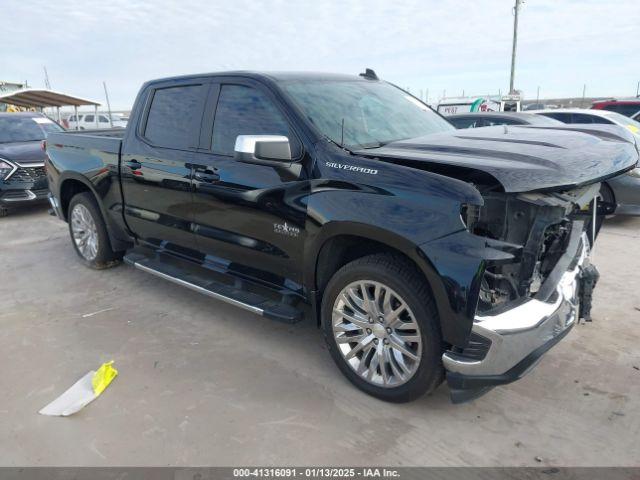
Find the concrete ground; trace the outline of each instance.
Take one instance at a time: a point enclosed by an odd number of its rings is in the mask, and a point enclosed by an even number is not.
[[[430,396],[405,405],[388,404],[360,393],[341,376],[325,349],[320,332],[309,321],[293,326],[278,324],[173,285],[124,265],[107,271],[92,271],[80,265],[69,241],[66,224],[48,216],[45,209],[29,209],[0,220],[0,466],[31,465],[383,465],[431,465],[518,466],[522,465],[603,466],[640,466],[640,219],[615,219],[606,225],[594,254],[602,277],[595,294],[594,323],[578,326],[546,356],[533,372],[515,384],[497,388],[474,402],[457,406],[450,404],[446,384]],[[44,417],[36,413],[88,371],[113,358],[120,374],[100,398],[77,414],[67,418]]]

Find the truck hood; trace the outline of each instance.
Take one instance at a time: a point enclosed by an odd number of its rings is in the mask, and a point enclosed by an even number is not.
[[[489,187],[499,185],[507,192],[518,192],[568,189],[613,177],[634,167],[638,161],[638,151],[635,144],[620,133],[619,127],[602,125],[597,128],[582,129],[563,124],[560,128],[525,126],[503,126],[458,130],[394,142],[378,148],[360,150],[352,153],[407,166],[431,171]]]
[[[46,159],[46,154],[41,147],[41,141],[33,141],[29,142],[0,143],[0,158],[21,164],[42,163]]]

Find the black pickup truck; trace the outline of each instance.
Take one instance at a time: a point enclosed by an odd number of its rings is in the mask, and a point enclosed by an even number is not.
[[[597,272],[588,259],[597,228],[599,182],[635,167],[639,151],[608,127],[579,132],[571,127],[496,127],[459,131],[419,100],[368,71],[360,76],[322,74],[233,72],[179,77],[146,82],[139,93],[126,132],[94,131],[49,134],[46,167],[54,213],[69,224],[72,243],[84,264],[101,269],[123,261],[151,274],[269,318],[293,323],[310,316],[323,329],[330,353],[343,374],[360,389],[384,400],[403,402],[435,389],[446,376],[454,402],[472,399],[496,385],[509,383],[521,377],[582,318],[588,318]]]

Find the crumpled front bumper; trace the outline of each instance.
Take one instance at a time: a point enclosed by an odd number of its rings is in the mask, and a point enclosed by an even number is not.
[[[446,352],[443,356],[443,363],[446,369],[453,402],[458,403],[474,399],[490,390],[494,386],[513,382],[523,376],[535,366],[541,357],[567,334],[580,317],[581,303],[587,311],[590,307],[590,293],[597,280],[597,271],[589,263],[589,241],[584,233],[575,237],[556,268],[563,271],[552,272],[540,291],[535,297],[506,310],[491,315],[475,317],[472,334],[476,347],[472,356],[464,353]],[[589,293],[586,299],[584,291]]]

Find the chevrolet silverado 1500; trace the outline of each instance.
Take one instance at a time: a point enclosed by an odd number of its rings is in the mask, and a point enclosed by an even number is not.
[[[235,72],[178,77],[147,82],[140,91],[126,130],[53,133],[48,138],[46,167],[54,212],[69,224],[72,243],[82,261],[92,268],[106,268],[123,260],[141,270],[271,319],[294,323],[308,315],[323,329],[330,354],[344,375],[363,391],[388,401],[407,401],[434,390],[446,377],[455,403],[471,399],[498,385],[519,379],[581,319],[589,317],[597,271],[589,262],[589,252],[597,233],[599,182],[632,169],[639,160],[636,147],[605,127],[584,132],[550,126],[496,127],[459,131],[418,99],[368,72],[359,76],[316,74]]]

